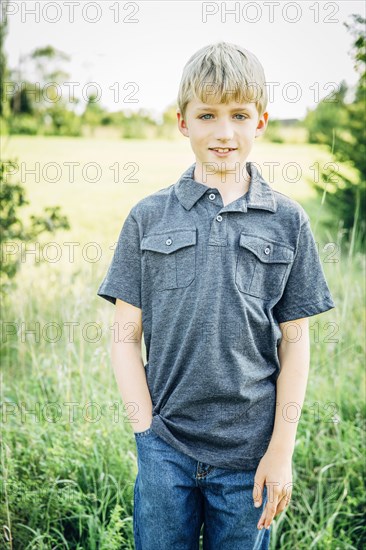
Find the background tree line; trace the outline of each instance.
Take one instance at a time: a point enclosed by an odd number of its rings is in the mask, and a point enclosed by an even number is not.
[[[58,91],[64,82],[70,80],[70,75],[63,67],[63,63],[70,61],[69,56],[51,46],[36,49],[23,57],[17,69],[10,69],[7,65],[4,43],[8,28],[7,18],[3,17],[0,25],[0,135],[52,135],[81,137],[86,126],[94,134],[96,128],[103,126],[117,128],[121,139],[149,139],[160,138],[169,139],[177,135],[176,122],[176,104],[169,105],[158,123],[146,109],[141,109],[136,112],[108,112],[99,104],[95,95],[90,96],[83,112],[79,115],[69,107],[80,103],[76,97],[72,104],[63,97],[58,97]],[[331,151],[335,162],[326,170],[322,170],[319,182],[309,181],[323,203],[325,197],[330,215],[324,224],[333,227],[335,218],[341,223],[346,239],[355,250],[362,249],[365,243],[366,225],[364,214],[366,205],[365,178],[366,174],[365,103],[366,78],[365,27],[366,20],[359,15],[353,14],[351,23],[344,23],[353,37],[352,55],[355,69],[359,77],[352,101],[346,102],[348,87],[344,80],[340,83],[336,92],[325,98],[313,109],[308,111],[304,121],[294,121],[293,126],[306,130],[307,143],[323,145]],[[13,159],[2,159],[0,165],[0,197],[3,209],[0,241],[2,249],[9,240],[30,241],[41,232],[55,231],[59,228],[68,228],[68,222],[57,207],[48,207],[43,217],[32,217],[27,230],[21,222],[19,210],[27,202],[24,188],[19,184],[10,183],[8,172],[17,162]],[[280,121],[271,121],[263,138],[269,141],[280,143],[284,141]],[[12,261],[1,262],[0,275],[8,280],[15,275],[19,261],[14,257]],[[32,74],[32,80],[27,79],[26,74]]]

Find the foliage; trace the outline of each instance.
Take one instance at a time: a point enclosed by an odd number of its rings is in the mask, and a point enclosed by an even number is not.
[[[102,124],[102,120],[105,113],[104,109],[97,103],[97,96],[93,94],[89,96],[87,105],[81,119],[82,123],[88,125],[92,130],[92,135],[94,135],[94,131],[97,126]]]
[[[156,125],[154,121],[150,116],[147,110],[143,109],[139,109],[138,112],[129,113],[129,116],[125,116],[123,121],[122,130],[122,137],[125,139],[145,139],[148,135],[148,128],[154,128]]]
[[[329,226],[334,225],[334,216],[341,220],[346,238],[351,239],[356,249],[363,248],[366,238],[366,221],[362,214],[366,209],[366,162],[365,110],[366,98],[366,86],[365,19],[358,15],[352,14],[352,24],[344,23],[354,37],[353,52],[355,70],[360,74],[359,80],[356,87],[354,100],[350,103],[344,102],[347,89],[346,83],[342,83],[336,95],[336,102],[330,104],[323,100],[316,109],[308,114],[306,121],[309,132],[309,140],[325,144],[332,152],[336,164],[322,171],[322,182],[311,182],[313,187],[319,195],[325,196],[328,192],[327,200],[333,219],[324,223]],[[339,167],[337,161],[343,163],[348,170]]]
[[[1,8],[3,14],[0,20],[0,119],[8,120],[9,114],[9,110],[10,112],[6,91],[6,87],[8,83],[9,77],[9,71],[7,65],[7,61],[4,49],[4,43],[8,28],[8,22],[6,14],[6,9],[8,4],[8,0],[5,0]]]
[[[62,215],[59,206],[49,207],[45,207],[43,215],[30,215],[30,223],[27,228],[20,217],[20,209],[30,203],[26,198],[25,188],[18,183],[15,184],[10,182],[9,173],[18,169],[18,163],[13,160],[0,160],[0,200],[2,208],[2,215],[0,219],[0,244],[1,256],[0,273],[1,291],[5,292],[10,282],[15,276],[23,260],[22,255],[22,244],[28,242],[34,242],[42,233],[49,233],[53,234],[59,229],[71,229],[66,216]]]
[[[39,133],[40,127],[36,117],[29,114],[24,113],[14,117],[11,117],[9,121],[8,130],[10,134],[25,135],[36,135]]]
[[[44,116],[44,121],[48,123],[44,125],[43,131],[43,135],[50,135],[65,136],[80,137],[82,134],[82,122],[79,116],[75,113],[60,106],[55,106],[51,109],[47,110]]]
[[[281,125],[279,121],[280,120],[269,120],[268,123],[267,127],[263,136],[264,141],[268,141],[274,143],[284,143],[284,139],[281,135]]]
[[[336,91],[332,92],[322,99],[315,110],[308,109],[304,124],[308,132],[308,139],[309,143],[329,144],[332,138],[334,129],[347,128],[347,111],[345,103],[345,98],[348,88],[346,82],[343,80]]]

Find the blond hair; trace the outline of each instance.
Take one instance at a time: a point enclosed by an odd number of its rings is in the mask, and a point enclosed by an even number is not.
[[[201,48],[192,55],[184,67],[177,98],[178,109],[185,119],[187,104],[193,99],[198,99],[205,103],[223,103],[227,104],[232,101],[243,103],[254,102],[260,118],[265,110],[268,102],[268,98],[263,67],[255,55],[242,47],[228,42],[221,41]]]

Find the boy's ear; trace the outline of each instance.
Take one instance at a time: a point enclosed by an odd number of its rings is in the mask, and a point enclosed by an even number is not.
[[[264,112],[258,121],[255,137],[257,137],[263,134],[265,131],[267,127],[268,123],[268,112]]]
[[[181,112],[178,109],[176,113],[177,115],[177,123],[179,131],[186,137],[189,137],[189,133],[188,128],[186,125],[185,121],[182,116]]]

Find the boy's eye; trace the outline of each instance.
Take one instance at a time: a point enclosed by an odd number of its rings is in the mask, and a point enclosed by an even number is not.
[[[214,115],[210,114],[205,114],[200,116],[199,115],[199,120],[200,119],[209,120],[203,117],[209,117]],[[246,115],[239,113],[238,113],[233,116],[237,116],[244,117],[244,119],[249,118]],[[241,120],[243,120],[243,118],[238,119]]]

